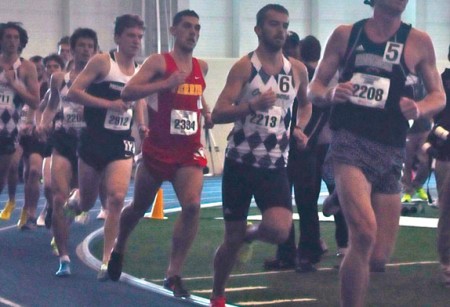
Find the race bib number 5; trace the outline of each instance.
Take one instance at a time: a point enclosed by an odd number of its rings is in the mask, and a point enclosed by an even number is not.
[[[390,79],[372,75],[360,73],[355,73],[350,81],[353,85],[353,94],[350,100],[353,104],[374,108],[379,108],[383,109],[386,103],[389,91],[390,85]]]
[[[192,135],[196,133],[198,129],[198,116],[197,112],[193,111],[181,110],[172,110],[171,113],[170,134],[175,135]]]
[[[130,129],[133,113],[132,109],[129,109],[125,112],[119,112],[111,110],[108,109],[105,119],[104,126],[106,129],[118,131],[125,131]]]

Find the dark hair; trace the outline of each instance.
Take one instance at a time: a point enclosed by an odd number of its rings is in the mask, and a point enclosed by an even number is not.
[[[139,15],[129,14],[125,14],[120,16],[116,17],[114,24],[115,24],[114,29],[114,35],[121,35],[124,31],[127,28],[131,28],[138,27],[143,29],[144,31],[145,27],[144,22]]]
[[[53,61],[57,62],[61,69],[64,69],[65,65],[65,64],[62,58],[58,54],[54,53],[51,54],[47,56],[43,59],[44,66],[46,66],[49,61]]]
[[[43,62],[43,57],[39,55],[36,55],[31,57],[30,56],[29,60],[34,63],[36,63],[36,64],[41,62],[42,64]]]
[[[448,57],[449,62],[450,60],[450,46],[449,44]]]
[[[187,16],[194,17],[198,19],[199,19],[199,16],[195,11],[191,10],[183,10],[175,14],[174,18],[173,16],[172,26],[176,26],[181,22],[182,18],[182,17]]]
[[[0,23],[0,39],[3,39],[3,36],[6,29],[14,29],[18,31],[20,40],[20,45],[18,49],[19,53],[25,48],[28,42],[28,35],[26,30],[22,27],[22,23],[18,22],[10,22],[12,21],[5,23]],[[1,45],[0,47],[0,52],[1,50]]]
[[[285,42],[285,46],[296,46],[300,45],[301,42],[299,37],[297,33],[293,31],[288,31],[287,37]]]
[[[302,40],[301,41],[301,50],[300,52],[302,60],[306,62],[314,62],[319,60],[321,55],[321,45],[318,39],[312,35],[308,35]]]
[[[364,4],[367,4],[371,6],[372,8],[374,5],[374,0],[364,0]]]
[[[289,13],[287,9],[283,6],[278,4],[268,4],[259,10],[256,16],[256,25],[258,26],[262,26],[264,22],[266,15],[269,10],[274,10],[274,11],[288,15],[289,15]]]
[[[70,46],[72,50],[75,49],[77,41],[81,38],[85,38],[92,39],[94,42],[94,48],[97,52],[98,46],[98,40],[97,35],[95,31],[89,28],[77,28],[72,34],[70,37]]]
[[[70,37],[68,36],[64,36],[58,41],[57,46],[64,44],[65,44],[69,45],[70,43]]]

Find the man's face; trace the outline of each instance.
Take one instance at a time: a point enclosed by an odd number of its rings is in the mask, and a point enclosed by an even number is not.
[[[179,24],[171,29],[172,35],[174,35],[176,40],[176,44],[181,48],[189,52],[193,51],[198,41],[201,27],[199,23],[199,19],[193,16],[183,16]]]
[[[289,19],[288,15],[272,10],[267,11],[267,12],[262,26],[258,26],[255,28],[261,44],[263,44],[270,49],[277,51],[281,49],[285,42],[287,35],[287,31],[289,23]]]
[[[285,44],[283,48],[283,53],[287,56],[292,57],[298,60],[300,60],[301,56],[300,55],[300,46],[298,43],[297,45],[293,44]]]
[[[60,55],[63,59],[66,64],[71,58],[70,47],[70,45],[68,44],[60,44],[58,47],[58,55]]]
[[[119,51],[124,53],[130,56],[136,56],[140,52],[142,44],[142,39],[144,34],[144,30],[140,27],[133,27],[131,28],[126,28],[120,35],[116,35],[115,38],[116,44],[118,45]]]
[[[80,62],[87,63],[92,56],[96,53],[95,47],[95,43],[93,39],[85,37],[81,37],[77,39],[74,50],[72,50],[72,52],[75,62]]]
[[[408,0],[376,0],[375,3],[375,7],[377,7],[381,8],[386,12],[389,14],[394,15],[401,15],[404,11],[408,2]]]
[[[37,73],[38,79],[39,81],[42,80],[43,77],[45,72],[45,68],[42,61],[38,61],[40,62],[33,62],[34,66],[35,65]]]
[[[45,70],[48,76],[51,76],[53,73],[62,71],[62,67],[59,64],[59,63],[53,60],[48,60],[45,67]]]
[[[19,52],[20,44],[20,36],[19,31],[13,28],[6,28],[4,32],[3,36],[1,39],[1,46],[2,52],[7,53],[17,53]]]

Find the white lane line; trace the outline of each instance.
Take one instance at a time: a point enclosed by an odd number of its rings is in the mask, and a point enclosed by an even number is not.
[[[15,303],[2,297],[0,297],[0,305],[4,305],[12,307],[21,307],[21,305]]]

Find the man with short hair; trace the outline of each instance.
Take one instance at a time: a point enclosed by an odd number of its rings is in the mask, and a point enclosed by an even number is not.
[[[94,205],[101,189],[106,198],[106,208],[108,212],[105,222],[104,231],[104,246],[101,267],[97,277],[99,281],[108,281],[107,265],[117,234],[119,226],[119,219],[127,192],[131,176],[135,142],[131,134],[135,102],[125,102],[120,97],[120,92],[125,85],[139,69],[135,59],[141,49],[141,44],[145,27],[141,18],[137,15],[126,14],[117,17],[115,21],[114,38],[117,48],[109,53],[99,54],[93,57],[82,72],[78,76],[69,90],[68,97],[75,102],[84,106],[84,119],[87,126],[81,130],[78,165],[79,171],[79,205],[72,208],[77,213],[89,211]],[[135,103],[144,103],[144,101],[139,101]]]
[[[174,228],[169,264],[163,286],[177,297],[190,297],[189,293],[184,287],[181,277],[182,269],[189,250],[196,235],[199,223],[200,199],[203,182],[203,169],[207,162],[200,139],[201,133],[201,114],[205,119],[206,128],[212,128],[211,115],[203,96],[205,85],[204,77],[208,69],[207,63],[193,57],[193,52],[198,40],[200,32],[199,16],[193,10],[185,10],[177,13],[174,17],[170,32],[175,37],[173,50],[163,54],[155,54],[147,58],[139,72],[132,78],[122,91],[122,97],[126,101],[142,98],[153,95],[148,107],[149,113],[149,130],[142,147],[143,160],[137,167],[135,179],[135,192],[133,202],[123,210],[120,219],[120,229],[108,267],[111,279],[116,280],[120,278],[124,253],[129,236],[154,199],[163,181],[171,181],[180,203],[182,209]]]
[[[370,272],[383,272],[393,250],[399,226],[401,185],[400,178],[403,161],[408,121],[423,117],[429,118],[444,107],[445,96],[437,69],[433,45],[428,35],[402,22],[401,17],[407,5],[408,0],[366,0],[373,8],[373,16],[351,25],[343,25],[334,30],[327,43],[324,55],[309,86],[309,97],[317,106],[332,105],[330,124],[333,134],[330,147],[330,158],[333,163],[337,192],[349,231],[349,247],[340,266],[341,306],[363,306],[368,288]],[[428,94],[417,102],[410,80],[418,75],[423,76]],[[340,74],[338,84],[329,89],[328,85],[338,70]]]
[[[0,191],[2,191],[7,178],[12,157],[15,151],[16,142],[19,128],[18,124],[22,107],[26,104],[32,109],[36,109],[40,102],[39,95],[39,86],[36,69],[35,65],[19,56],[28,43],[28,34],[21,24],[16,22],[0,23],[0,131]],[[8,202],[0,214],[0,219],[9,220],[12,212],[15,207],[15,202]]]
[[[260,41],[256,50],[241,58],[231,69],[224,88],[218,99],[212,115],[214,123],[235,123],[228,139],[222,184],[223,212],[225,223],[225,233],[224,240],[217,250],[214,260],[214,276],[211,306],[225,306],[225,286],[238,255],[239,250],[243,244],[258,240],[274,244],[282,243],[287,239],[292,223],[292,206],[291,191],[286,168],[289,148],[289,138],[294,137],[299,148],[304,148],[307,142],[307,137],[303,132],[311,114],[311,105],[306,98],[308,79],[306,67],[299,61],[293,58],[286,58],[281,51],[286,40],[289,21],[288,11],[282,5],[270,4],[259,10],[254,30]],[[262,213],[262,220],[260,224],[247,227],[247,217],[252,196]],[[298,100],[297,122],[290,137],[289,129],[291,118],[291,109],[296,96]]]
[[[41,134],[48,132],[54,128],[52,135],[52,141],[53,147],[51,157],[51,181],[53,200],[52,217],[51,221],[54,237],[60,260],[59,268],[55,275],[59,277],[71,275],[70,260],[68,249],[69,225],[64,215],[63,207],[69,197],[71,190],[77,187],[78,170],[77,157],[77,149],[79,142],[80,129],[86,125],[83,116],[83,108],[71,100],[67,94],[73,82],[97,51],[98,45],[98,40],[96,32],[89,28],[77,28],[70,37],[70,44],[74,62],[73,69],[67,73],[63,71],[52,75],[50,82],[50,94],[49,101],[43,113],[39,129]]]

